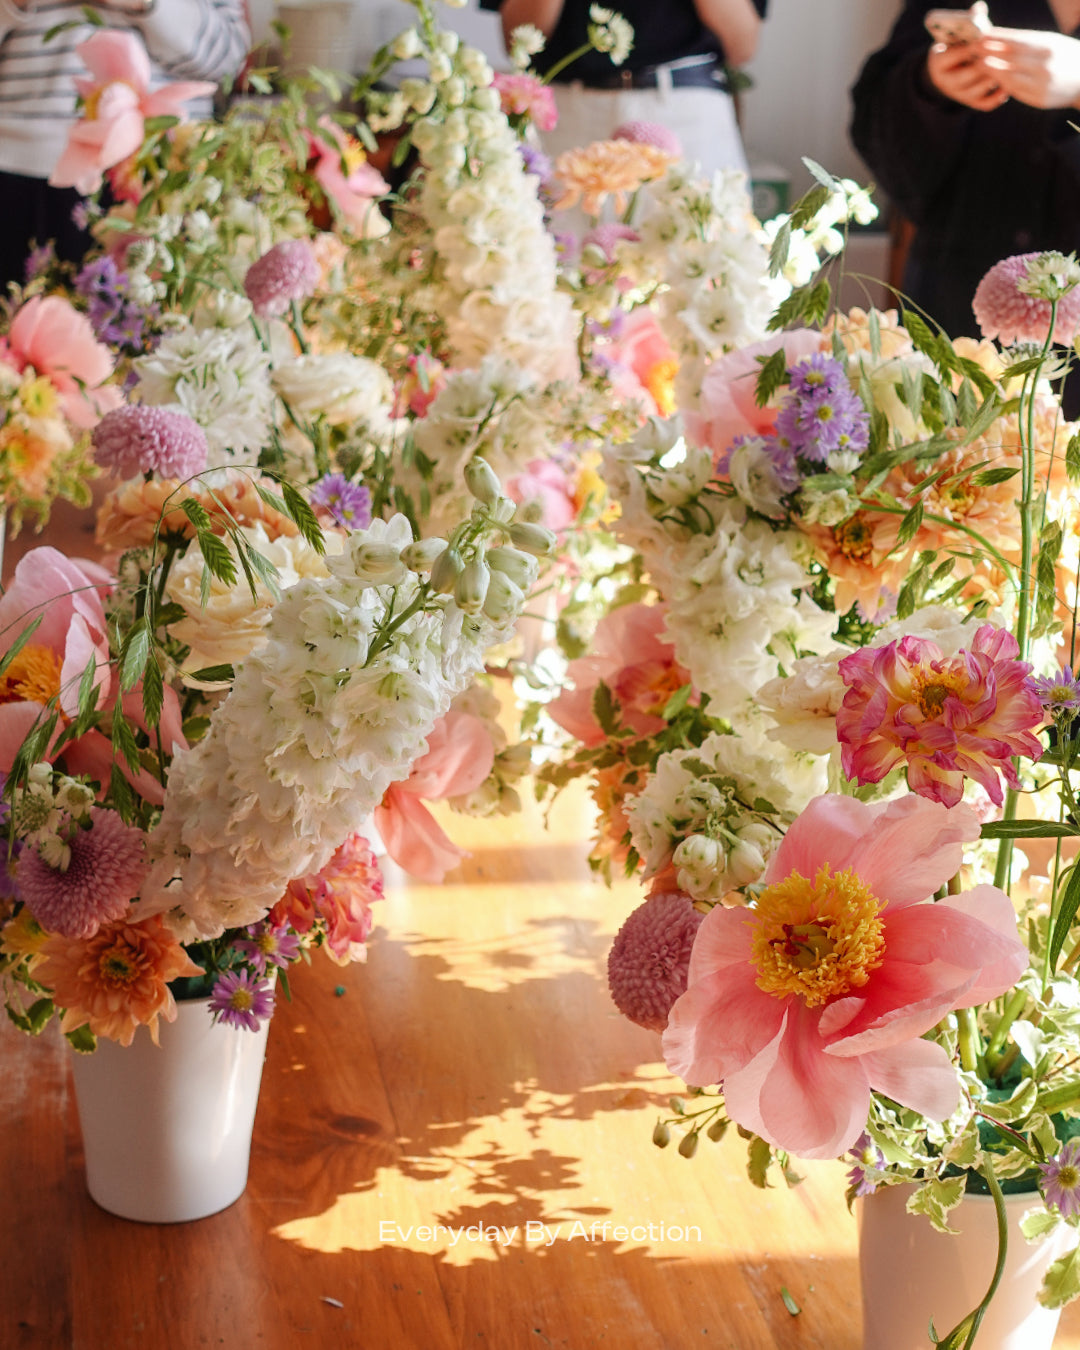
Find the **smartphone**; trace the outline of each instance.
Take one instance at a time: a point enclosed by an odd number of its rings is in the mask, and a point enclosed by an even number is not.
[[[933,9],[925,17],[925,26],[935,41],[950,46],[975,42],[992,27],[988,15],[985,3],[980,3],[967,10]]]

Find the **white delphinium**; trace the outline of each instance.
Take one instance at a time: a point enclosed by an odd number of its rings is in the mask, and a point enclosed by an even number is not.
[[[558,289],[554,241],[545,227],[535,179],[526,174],[517,139],[500,107],[490,67],[480,54],[465,46],[429,52],[429,71],[439,95],[429,114],[415,121],[412,137],[425,170],[418,205],[433,235],[438,265],[436,269],[437,310],[444,318],[454,365],[473,365],[496,351],[547,381],[567,377],[576,370],[576,320],[570,297]]]
[[[270,380],[270,360],[245,317],[233,323],[194,323],[186,317],[177,315],[154,351],[132,362],[139,379],[134,391],[136,401],[186,413],[204,429],[209,449],[208,468],[224,467],[236,459],[254,459],[270,439],[274,398]],[[241,297],[233,297],[238,314],[249,304]]]
[[[790,288],[768,276],[768,249],[758,222],[753,217],[744,173],[733,171],[718,173],[710,180],[694,177],[695,167],[678,164],[643,194],[644,210],[639,224],[640,248],[650,259],[652,273],[664,283],[655,303],[660,324],[680,363],[675,395],[682,411],[695,411],[706,366],[719,354],[764,338],[770,314]]]
[[[721,900],[729,891],[757,881],[793,818],[825,784],[824,772],[797,756],[780,753],[762,737],[756,723],[750,719],[736,735],[710,734],[700,747],[671,751],[662,755],[642,791],[633,798],[627,810],[633,846],[643,860],[645,878],[655,875],[672,863],[677,869],[677,884],[696,899]]]
[[[272,610],[263,645],[242,664],[229,697],[215,709],[204,740],[173,760],[162,819],[151,840],[154,869],[140,901],[140,914],[169,911],[171,924],[186,940],[257,921],[279,899],[289,879],[320,870],[345,838],[359,828],[393,782],[406,778],[436,722],[483,668],[487,648],[508,639],[536,571],[535,554],[549,550],[554,538],[537,527],[518,523],[496,480],[444,546],[434,549],[414,545],[408,521],[400,515],[349,535],[342,555],[327,560],[327,579],[301,578]],[[526,555],[525,586],[489,584],[497,570],[483,556],[493,542]],[[487,585],[464,585],[470,571],[486,573]]]

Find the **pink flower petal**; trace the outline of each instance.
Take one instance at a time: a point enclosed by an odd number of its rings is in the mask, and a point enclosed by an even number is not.
[[[916,1039],[864,1056],[861,1061],[871,1087],[895,1101],[936,1121],[946,1120],[959,1104],[960,1086],[956,1072],[944,1048],[934,1042]]]
[[[761,1056],[749,1063],[745,1070],[728,1075],[723,1082],[726,1109],[730,1118],[776,1145],[807,1159],[829,1159],[841,1155],[855,1142],[865,1126],[870,1103],[870,1087],[861,1061],[844,1061],[826,1055],[818,1032],[817,1017],[795,1000],[790,1000],[785,1028]]]
[[[98,86],[120,81],[129,84],[138,92],[145,93],[149,85],[151,74],[149,56],[141,39],[134,33],[103,28],[75,47],[75,51],[93,75]]]
[[[374,811],[374,821],[388,855],[412,876],[431,883],[437,883],[468,854],[448,838],[422,801],[402,789],[402,785],[394,784],[388,790],[381,805]]]

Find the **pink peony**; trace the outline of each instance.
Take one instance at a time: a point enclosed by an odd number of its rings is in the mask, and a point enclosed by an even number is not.
[[[880,782],[892,769],[906,765],[908,783],[914,792],[951,807],[962,799],[965,774],[982,786],[997,806],[1003,802],[999,771],[1011,787],[1020,786],[1011,759],[1021,754],[1037,760],[1043,747],[1032,733],[1046,718],[1030,675],[1031,666],[1018,660],[1017,640],[1008,632],[985,624],[974,635],[969,649],[947,659],[934,642],[909,635],[880,648],[862,648],[839,661],[839,672],[848,688],[836,720],[845,775],[862,783]]]
[[[500,97],[501,109],[505,115],[528,116],[539,131],[546,132],[556,129],[558,114],[553,90],[534,76],[522,73],[507,73],[497,72],[492,82]]]
[[[612,139],[631,141],[635,143],[651,145],[676,159],[683,158],[683,148],[678,136],[669,128],[661,124],[649,121],[635,120],[621,124],[612,134]]]
[[[608,983],[612,998],[619,1011],[631,1021],[647,1029],[660,1032],[666,1027],[670,1010],[676,999],[686,991],[691,949],[704,915],[695,909],[689,896],[680,891],[652,893],[643,904],[633,911],[619,931],[608,957]]]
[[[574,687],[563,692],[546,707],[553,720],[586,746],[600,745],[605,737],[591,709],[599,682],[606,684],[620,704],[622,719],[638,736],[647,736],[662,730],[665,724],[661,714],[670,696],[690,681],[689,673],[676,662],[673,647],[663,639],[665,612],[662,607],[635,603],[613,610],[598,624],[590,654],[570,662],[567,674]]]
[[[137,33],[101,29],[74,49],[91,73],[91,78],[76,78],[74,83],[84,102],[83,116],[70,130],[68,142],[49,179],[52,187],[72,186],[85,195],[94,192],[101,184],[103,171],[120,163],[140,149],[145,136],[145,119],[162,116],[182,117],[186,100],[213,94],[217,85],[205,81],[171,83],[150,93],[151,67],[145,47]]]
[[[795,329],[754,343],[720,357],[708,367],[702,383],[699,411],[686,417],[687,432],[695,444],[709,448],[715,459],[728,451],[737,436],[769,435],[774,431],[777,409],[772,403],[761,409],[755,402],[755,389],[761,368],[760,357],[768,357],[781,348],[785,351],[789,367],[810,356],[828,350],[828,342],[818,331]]]
[[[389,231],[390,223],[379,211],[376,199],[388,193],[391,188],[367,160],[359,143],[349,138],[339,126],[324,118],[319,123],[322,135],[307,133],[312,159],[309,163],[312,174],[351,230],[361,238],[380,237]]]
[[[126,825],[116,812],[94,807],[91,812],[91,828],[77,829],[69,842],[71,860],[63,872],[48,865],[33,848],[24,848],[19,859],[16,877],[21,896],[44,929],[70,939],[91,939],[102,924],[120,919],[136,897],[149,865],[145,857],[145,836],[140,829]]]
[[[674,383],[678,368],[678,360],[665,335],[654,311],[645,306],[640,306],[627,315],[604,354],[616,363],[609,375],[619,399],[636,399],[644,404],[647,413],[654,412],[663,417],[670,417],[676,410]]]
[[[525,471],[509,479],[506,486],[507,493],[516,502],[538,502],[541,510],[540,522],[547,528],[558,533],[572,524],[577,514],[572,485],[565,471],[554,461],[536,459],[527,464]]]
[[[411,875],[427,882],[438,882],[468,854],[451,842],[423,802],[463,796],[476,790],[488,777],[494,765],[494,749],[489,731],[481,719],[465,712],[449,711],[427,737],[428,751],[415,762],[407,780],[390,785],[373,818],[388,855]]]
[[[64,413],[77,427],[86,428],[93,426],[102,413],[120,404],[123,395],[113,386],[99,387],[113,373],[113,359],[107,348],[98,342],[88,319],[62,297],[37,295],[28,300],[15,314],[8,335],[9,354],[20,370],[28,366],[49,379],[59,392]]]
[[[91,434],[96,463],[124,479],[147,473],[166,478],[185,480],[203,471],[207,465],[208,447],[206,437],[201,427],[186,413],[146,405],[127,405],[108,412]]]
[[[285,314],[293,303],[301,301],[313,294],[319,282],[320,273],[313,249],[306,239],[291,239],[275,245],[252,264],[244,277],[244,288],[257,316],[261,318],[272,318]]]
[[[985,337],[1007,345],[1020,342],[1045,343],[1051,317],[1051,305],[1048,300],[1027,294],[1019,289],[1018,283],[1026,280],[1029,262],[1041,257],[1040,252],[1010,256],[994,264],[979,283],[972,304],[975,317]],[[1074,287],[1059,299],[1053,337],[1057,343],[1070,345],[1080,329],[1080,287]]]
[[[872,1089],[934,1120],[944,1120],[959,1104],[958,1076],[943,1047],[920,1038],[950,1012],[995,998],[1013,985],[1029,964],[1027,948],[1017,939],[1015,913],[1007,894],[987,884],[932,904],[926,900],[960,868],[964,843],[979,837],[978,821],[964,805],[950,809],[916,796],[870,805],[832,794],[814,799],[791,827],[764,874],[765,888],[751,910],[715,908],[704,918],[691,955],[688,991],[674,1004],[663,1040],[666,1063],[692,1085],[722,1084],[728,1116],[776,1146],[811,1159],[838,1157],[855,1143],[866,1123]]]

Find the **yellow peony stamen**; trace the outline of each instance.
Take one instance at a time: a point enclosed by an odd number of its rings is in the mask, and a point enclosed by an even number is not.
[[[29,701],[45,704],[60,693],[62,662],[52,649],[41,645],[29,644],[18,653],[0,679],[0,703],[7,703]]]
[[[766,888],[757,901],[750,921],[753,925],[752,958],[758,970],[757,986],[775,997],[800,996],[812,1008],[866,985],[871,971],[882,965],[884,949],[883,926],[879,914],[883,905],[851,868],[834,875],[825,863],[812,883],[795,871],[780,882]]]

